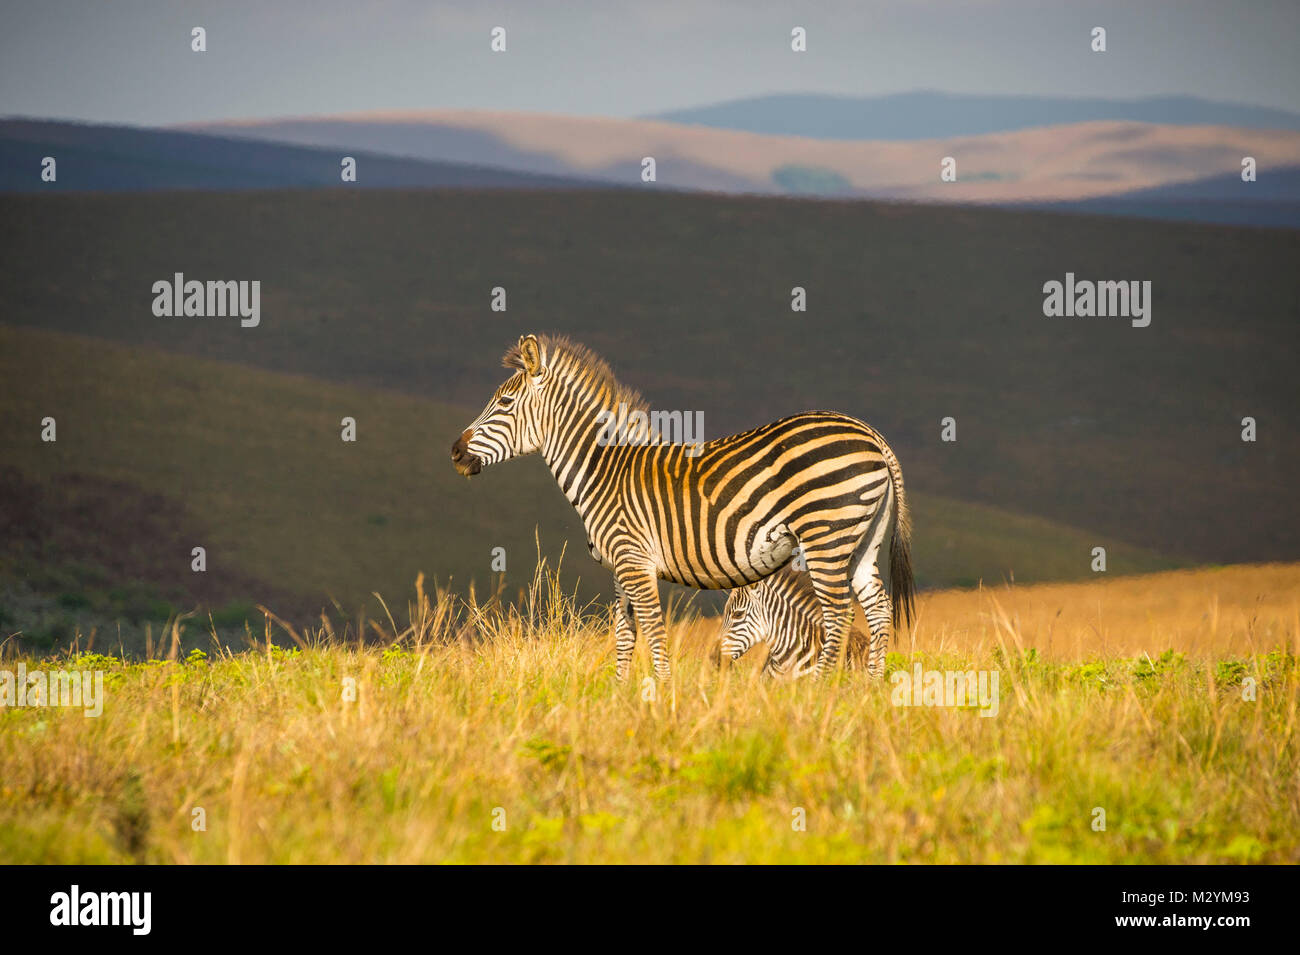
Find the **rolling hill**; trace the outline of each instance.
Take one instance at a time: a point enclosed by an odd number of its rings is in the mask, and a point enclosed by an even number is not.
[[[380,615],[372,590],[401,605],[419,571],[444,584],[490,586],[492,547],[506,547],[508,596],[533,569],[535,527],[548,556],[570,543],[565,578],[593,598],[609,581],[584,553],[574,515],[536,459],[508,465],[465,483],[449,467],[448,443],[501,380],[500,353],[523,331],[563,331],[598,350],[659,409],[702,410],[710,438],[810,407],[843,410],[879,426],[899,454],[916,510],[918,575],[925,586],[1089,577],[1092,547],[1107,547],[1109,574],[1191,564],[1295,559],[1300,553],[1296,357],[1300,237],[1291,233],[990,209],[601,191],[333,190],[0,196],[6,243],[0,261],[0,536],[5,590],[0,623],[57,645],[81,622],[129,643],[174,611],[203,605],[220,625],[237,629],[260,601],[295,620],[321,612]],[[1067,275],[1152,281],[1152,323],[1044,318],[1042,285]],[[261,281],[261,323],[154,316],[152,284],[177,272],[199,278]],[[339,441],[342,416],[358,419],[357,444]],[[39,441],[44,416],[58,420],[58,443]],[[195,544],[208,547],[207,572],[189,569]],[[790,311],[794,285],[808,290],[808,311]],[[490,310],[492,288],[508,289],[508,311]],[[1256,419],[1257,441],[1241,441],[1242,417]],[[952,417],[958,440],[941,441],[942,419]]]
[[[65,646],[77,626],[139,650],[144,626],[161,627],[172,613],[200,608],[236,644],[245,620],[260,628],[259,603],[291,621],[319,623],[318,615],[383,618],[386,608],[370,595],[377,591],[394,610],[405,607],[418,573],[463,592],[473,581],[480,596],[501,582],[510,598],[533,577],[537,540],[553,562],[567,545],[564,580],[586,600],[609,594],[609,575],[588,557],[578,519],[537,458],[487,472],[470,483],[456,475],[447,461],[447,441],[474,412],[424,398],[51,332],[0,325],[0,381],[6,382],[0,428],[0,626],[37,646]],[[925,494],[915,494],[916,554],[923,585],[1085,577],[1092,535],[1047,521]],[[1118,573],[1168,568],[1176,562],[1116,541],[1110,551],[1111,568]],[[345,414],[357,420],[358,441],[343,443],[339,423]],[[50,415],[58,423],[55,443],[40,441],[40,421]],[[493,548],[505,548],[506,572],[500,579],[490,567]],[[206,571],[193,572],[191,550],[206,548]]]
[[[357,181],[345,184],[340,177],[341,151],[159,129],[24,119],[0,119],[0,192],[110,192],[170,189],[235,190],[320,187],[375,188],[579,188],[588,183],[579,178],[503,170],[465,164],[401,158],[358,151],[350,153],[357,162]],[[58,178],[51,183],[41,180],[42,159],[47,156],[56,158]]]
[[[1293,476],[1300,467],[1295,415],[1300,389],[1293,367],[1300,327],[1300,234],[987,209],[615,192],[323,191],[0,197],[6,240],[0,275],[4,322],[419,396],[463,408],[477,409],[503,377],[500,354],[523,331],[561,331],[596,349],[658,408],[704,411],[707,437],[733,432],[806,408],[831,408],[854,414],[882,429],[900,456],[910,489],[1048,520],[1180,560],[1219,563],[1300,557],[1300,523]],[[151,286],[179,271],[201,279],[254,279],[262,282],[262,323],[154,317]],[[1067,275],[1152,282],[1152,324],[1139,330],[1125,320],[1046,318],[1042,286]],[[431,427],[402,460],[441,470],[453,432]],[[39,364],[0,383],[4,409],[45,380]],[[808,311],[790,311],[794,286],[807,289]],[[508,290],[508,311],[490,310],[493,287]],[[1242,418],[1257,421],[1257,441],[1241,441]],[[946,416],[956,421],[957,441],[939,440]]]
[[[1255,182],[1243,182],[1239,174],[1229,174],[1072,202],[1026,204],[1030,207],[1067,212],[1226,224],[1292,228],[1300,228],[1300,166],[1269,170]]]

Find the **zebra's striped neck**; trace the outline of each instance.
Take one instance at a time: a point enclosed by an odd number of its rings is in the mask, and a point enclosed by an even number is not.
[[[650,408],[637,392],[618,383],[605,363],[583,349],[566,342],[548,341],[548,364],[551,374],[546,402],[547,427],[540,451],[563,493],[584,518],[590,493],[611,478],[631,445],[659,443],[659,437],[642,428]]]

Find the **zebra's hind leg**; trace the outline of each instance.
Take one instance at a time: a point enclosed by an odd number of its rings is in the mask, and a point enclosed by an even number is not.
[[[887,653],[892,629],[893,602],[885,589],[879,573],[879,560],[894,500],[892,485],[888,485],[866,534],[854,556],[851,567],[851,579],[855,595],[865,614],[870,634],[868,646],[867,673],[873,678],[883,675],[885,657]]]
[[[866,616],[870,634],[866,669],[871,678],[883,676],[885,658],[888,650],[892,629],[893,606],[890,596],[885,589],[875,562],[865,560],[860,561],[853,575],[853,586],[856,597]]]
[[[636,632],[632,609],[632,603],[616,579],[615,583],[616,605],[614,611],[614,618],[616,641],[616,677],[620,682],[628,679],[636,637]]]

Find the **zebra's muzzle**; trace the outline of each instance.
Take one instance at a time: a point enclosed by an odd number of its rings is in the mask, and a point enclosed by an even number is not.
[[[467,477],[479,473],[482,469],[482,460],[468,450],[468,442],[473,432],[467,428],[453,443],[451,450],[451,458],[454,466],[458,473]]]

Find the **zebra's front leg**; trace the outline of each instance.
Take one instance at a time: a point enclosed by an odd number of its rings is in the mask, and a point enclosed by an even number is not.
[[[656,675],[661,682],[671,682],[671,669],[666,644],[666,630],[660,605],[656,574],[644,569],[628,570],[620,575],[619,583],[631,602],[638,630],[645,639],[650,649]]]
[[[615,585],[616,593],[616,606],[614,612],[616,643],[616,677],[620,682],[626,681],[629,675],[636,637],[635,623],[632,614],[632,603],[616,579]]]

